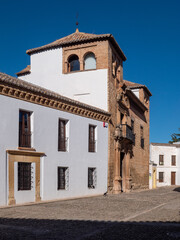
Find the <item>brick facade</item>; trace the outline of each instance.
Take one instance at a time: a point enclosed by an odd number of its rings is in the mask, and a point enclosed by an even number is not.
[[[70,46],[63,47],[63,73],[68,73],[67,63],[69,56],[75,54],[79,57],[80,65],[80,71],[84,71],[84,56],[89,52],[93,52],[96,59],[96,69],[108,69],[108,110],[111,114],[111,120],[109,125],[108,168],[108,191],[111,192],[117,193],[121,191],[127,191],[138,188],[148,188],[149,176],[149,99],[150,95],[144,86],[138,87],[139,91],[139,99],[133,94],[128,94],[129,89],[123,80],[123,61],[121,57],[109,40],[104,40],[102,41],[96,41]],[[126,124],[131,127],[131,119],[134,123],[135,145],[125,139],[124,141],[115,139],[115,131],[119,128],[121,124]],[[144,147],[141,146],[142,130],[143,126],[143,131]],[[117,100],[119,95],[121,99]]]

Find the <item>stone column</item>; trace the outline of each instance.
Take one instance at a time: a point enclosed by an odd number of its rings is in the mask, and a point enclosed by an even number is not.
[[[132,179],[130,175],[130,154],[128,151],[127,154],[125,156],[125,167],[126,165],[125,170],[125,182],[126,180],[125,187],[126,187],[125,191],[128,192],[131,190],[131,181]]]
[[[117,194],[121,192],[121,182],[122,180],[120,176],[120,145],[119,141],[116,141],[115,157],[115,175],[113,185],[113,191],[116,195]]]

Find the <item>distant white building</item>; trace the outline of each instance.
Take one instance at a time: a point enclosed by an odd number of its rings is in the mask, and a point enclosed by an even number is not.
[[[152,188],[164,186],[176,185],[180,185],[180,143],[173,144],[159,143],[151,143],[150,146],[150,166],[149,187]]]

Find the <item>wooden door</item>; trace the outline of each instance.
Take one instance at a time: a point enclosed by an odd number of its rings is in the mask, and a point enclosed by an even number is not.
[[[175,182],[176,178],[176,172],[171,172],[171,185],[175,185],[175,184],[176,180]]]

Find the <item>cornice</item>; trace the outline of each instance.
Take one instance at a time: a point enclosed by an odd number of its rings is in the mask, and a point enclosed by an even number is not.
[[[3,83],[0,82],[0,94],[6,96],[10,97],[29,102],[43,106],[53,108],[58,110],[67,112],[78,115],[84,117],[94,119],[99,121],[108,122],[109,122],[111,114],[102,111],[92,107],[84,104],[79,104],[78,106],[77,102],[73,101],[69,102],[67,100],[59,99],[56,97],[44,94],[40,94],[39,92],[34,92],[28,89],[22,89],[9,84],[7,85]]]

